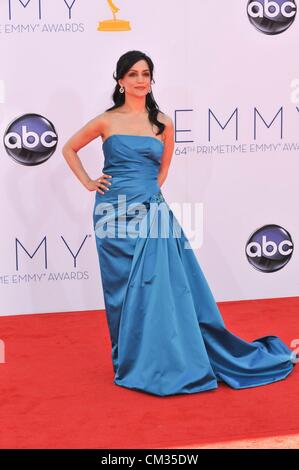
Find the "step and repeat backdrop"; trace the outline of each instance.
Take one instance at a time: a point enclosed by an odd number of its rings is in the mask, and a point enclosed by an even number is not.
[[[299,21],[296,1],[190,0],[137,1],[131,0],[0,0],[0,150],[1,156],[0,315],[89,310],[105,308],[92,221],[95,193],[87,191],[68,167],[61,150],[66,140],[91,119],[113,105],[112,94],[116,82],[113,78],[118,58],[129,50],[140,50],[150,56],[154,63],[153,95],[160,108],[173,119],[175,130],[175,147],[168,177],[162,188],[164,196],[183,226],[217,301],[297,296],[299,292],[299,256],[296,244],[299,234],[299,192],[298,187],[299,159],[299,76],[298,57]],[[78,152],[86,172],[94,179],[101,176],[104,160],[100,136]]]

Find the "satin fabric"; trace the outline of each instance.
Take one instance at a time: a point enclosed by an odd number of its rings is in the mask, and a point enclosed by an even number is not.
[[[157,177],[163,151],[163,143],[157,138],[149,136],[136,136],[125,134],[113,134],[102,144],[105,160],[103,172],[113,176],[110,190],[102,194],[96,192],[93,219],[105,304],[107,321],[110,333],[115,384],[124,387],[160,396],[195,393],[218,388],[218,382],[223,382],[235,389],[254,387],[271,383],[285,378],[293,369],[295,362],[290,349],[276,336],[264,336],[247,343],[227,329],[201,268],[184,232],[165,200],[157,181]],[[137,210],[128,210],[129,205]],[[134,218],[134,227],[130,225]]]

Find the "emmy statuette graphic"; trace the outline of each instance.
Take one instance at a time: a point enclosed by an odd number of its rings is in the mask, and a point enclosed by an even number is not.
[[[116,18],[116,14],[119,10],[119,8],[111,1],[113,0],[107,0],[109,7],[111,10],[113,15],[113,19],[109,20],[105,20],[98,22],[98,25],[97,30],[100,31],[127,31],[131,30],[130,22],[126,20],[118,19]]]

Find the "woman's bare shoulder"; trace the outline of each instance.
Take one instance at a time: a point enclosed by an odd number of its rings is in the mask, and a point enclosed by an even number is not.
[[[116,109],[115,109],[108,111],[104,111],[104,112],[100,114],[96,117],[100,124],[101,124],[101,128],[102,128],[104,132],[108,129],[110,128],[113,123],[114,118],[115,120],[115,115],[119,114],[119,111]]]
[[[111,114],[113,114],[113,111],[105,111],[101,113],[94,117],[94,120],[98,122],[101,126],[105,126],[111,119]]]
[[[112,119],[112,115],[114,114],[114,110],[110,110],[112,111],[105,111],[97,115],[90,119],[90,120],[87,124],[87,126],[93,129],[96,129],[99,135],[103,136],[106,132],[106,130],[110,127]]]
[[[167,115],[167,114],[160,111],[159,110],[157,117],[158,121],[162,122],[164,124],[168,127],[173,125],[173,122],[170,116]]]
[[[70,146],[76,151],[77,151],[94,139],[100,136],[102,137],[106,132],[107,126],[109,129],[109,119],[108,114],[106,111],[93,117],[87,122],[85,123],[83,127],[78,130],[75,134],[70,137],[64,146],[66,147]]]

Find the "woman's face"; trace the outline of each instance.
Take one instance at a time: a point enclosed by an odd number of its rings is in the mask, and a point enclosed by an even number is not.
[[[119,80],[119,84],[124,87],[126,94],[131,94],[137,96],[142,96],[146,95],[149,91],[151,83],[150,71],[147,62],[144,60],[140,60],[132,66],[121,80]]]

